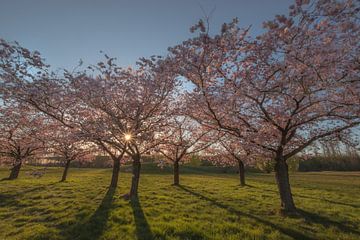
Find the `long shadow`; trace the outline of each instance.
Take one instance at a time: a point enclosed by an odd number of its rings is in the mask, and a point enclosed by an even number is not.
[[[355,208],[360,208],[360,205],[348,203],[346,203],[330,200],[322,198],[318,198],[304,195],[297,194],[293,194],[294,197],[305,198],[316,200],[318,200],[326,202],[333,204],[347,206]],[[267,189],[262,188],[254,186],[250,186],[254,188],[261,189],[263,191],[271,192],[279,194],[278,193],[278,192],[273,190]]]
[[[246,187],[253,188],[257,188],[253,185],[249,184],[245,184]]]
[[[345,232],[354,234],[359,236],[359,240],[360,238],[360,231],[359,231],[341,223],[330,219],[326,217],[300,209],[298,209],[298,211],[307,221],[317,223],[322,225],[326,228],[331,227],[335,227]]]
[[[238,210],[232,207],[219,202],[215,200],[193,191],[189,189],[184,186],[180,185],[179,188],[201,199],[205,200],[218,207],[226,210],[230,212],[231,213],[235,213],[238,215],[250,218],[256,220],[256,221],[269,226],[281,232],[286,235],[295,239],[308,240],[312,240],[316,239],[305,235],[301,232],[286,228],[279,226],[273,223],[251,214],[246,213]]]
[[[252,188],[260,189],[262,191],[270,192],[278,194],[278,191],[269,189],[263,188],[257,186],[251,185]]]
[[[0,195],[0,206],[3,207],[18,207],[18,203],[17,198],[21,197],[29,193],[32,193],[38,191],[44,190],[49,186],[55,185],[57,183],[51,183],[53,184],[49,184],[37,187],[24,190],[14,194],[9,193],[1,194]],[[20,205],[19,207],[21,207]]]
[[[15,195],[7,194],[0,194],[0,207],[9,207],[18,206],[19,204],[18,200],[17,200]]]
[[[297,194],[293,194],[294,197],[306,198],[311,199],[327,202],[333,204],[347,206],[355,208],[360,208],[360,206],[355,204],[346,203],[330,200],[322,198],[317,198],[303,195]]]
[[[34,192],[40,190],[44,190],[48,187],[53,186],[59,183],[57,182],[52,183],[48,184],[33,188],[24,190],[24,191],[19,192],[16,196],[25,195],[25,194]]]
[[[109,188],[103,199],[101,203],[93,214],[88,221],[84,222],[79,221],[75,226],[68,230],[65,229],[64,235],[66,240],[81,239],[99,239],[104,231],[106,226],[107,221],[110,211],[112,207],[113,198],[116,188]]]
[[[149,240],[154,239],[154,237],[152,233],[149,225],[142,209],[138,198],[132,198],[131,201],[131,206],[133,210],[134,218],[135,219],[136,231],[137,239],[145,240]]]

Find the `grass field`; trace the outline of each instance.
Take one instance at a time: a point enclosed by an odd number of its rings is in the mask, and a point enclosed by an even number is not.
[[[24,170],[17,181],[0,181],[0,239],[72,239],[235,239],[360,239],[360,172],[345,173],[341,172],[307,173],[293,173],[291,179],[295,201],[303,216],[295,217],[283,217],[278,214],[279,201],[273,174],[249,174],[247,179],[248,187],[239,187],[237,174],[213,174],[186,170],[186,174],[181,175],[181,187],[171,186],[172,178],[171,174],[152,171],[144,172],[141,177],[139,191],[139,200],[130,202],[120,197],[128,191],[130,184],[130,174],[122,172],[119,182],[119,187],[114,191],[108,191],[111,174],[111,169],[70,169],[67,183],[59,183],[62,169],[50,168],[43,177],[39,179],[29,176],[29,168]],[[0,169],[0,178],[7,177],[8,170]]]

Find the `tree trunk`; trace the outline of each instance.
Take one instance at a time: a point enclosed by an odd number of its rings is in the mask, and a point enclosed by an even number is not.
[[[274,160],[276,161],[275,166],[275,175],[279,192],[280,196],[281,204],[281,211],[284,213],[296,213],[296,208],[293,200],[289,179],[288,171],[288,167],[285,159],[281,156],[282,157],[278,157]]]
[[[120,168],[120,158],[116,158],[118,159],[113,159],[113,168],[111,181],[110,188],[115,188],[117,187],[119,174]]]
[[[17,179],[22,165],[22,160],[17,160],[16,163],[11,170],[10,175],[8,179],[11,180]]]
[[[137,198],[138,194],[138,189],[140,174],[141,164],[140,159],[140,155],[138,155],[133,157],[133,164],[132,175],[133,173],[132,179],[130,193],[130,198],[134,198],[133,197]]]
[[[179,161],[176,160],[174,163],[173,169],[174,173],[174,182],[173,184],[177,186],[179,185]]]
[[[70,162],[72,162],[68,159],[65,164],[63,174],[60,182],[62,182],[66,181],[67,176],[69,167],[70,167]]]
[[[239,172],[240,184],[241,186],[245,186],[246,185],[245,182],[245,170],[244,163],[240,160],[238,160],[239,170],[238,168]]]

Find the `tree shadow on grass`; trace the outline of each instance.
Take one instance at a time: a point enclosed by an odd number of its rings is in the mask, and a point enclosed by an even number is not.
[[[326,228],[333,227],[337,228],[342,231],[347,233],[351,233],[359,236],[359,240],[360,238],[360,231],[358,231],[356,227],[353,228],[348,226],[344,224],[330,219],[326,217],[300,209],[298,209],[298,212],[304,217],[306,221],[323,225]]]
[[[17,207],[19,205],[19,201],[17,200],[15,195],[7,194],[0,194],[0,207]]]
[[[154,237],[152,233],[149,225],[147,221],[143,211],[140,204],[139,199],[136,197],[135,197],[131,199],[131,206],[133,210],[134,218],[136,227],[136,231],[137,239],[142,240],[147,240],[154,239]]]
[[[19,191],[19,189],[17,193],[10,193],[0,194],[0,207],[13,207],[20,208],[24,207],[20,204],[19,203],[18,199],[24,197],[25,197],[26,194],[34,194],[34,192],[38,192],[39,191],[44,190],[49,186],[55,185],[57,183],[51,183],[53,184],[49,184],[41,186],[28,189]]]
[[[304,198],[316,200],[327,202],[331,204],[341,205],[355,208],[360,208],[360,206],[355,204],[345,203],[331,200],[322,198],[318,198],[304,195],[297,194],[293,194],[294,197]]]
[[[180,185],[179,188],[203,200],[205,200],[218,207],[226,210],[230,212],[231,213],[236,213],[237,215],[246,217],[254,220],[263,224],[271,227],[277,230],[286,235],[295,239],[309,240],[313,240],[316,238],[309,237],[298,231],[296,231],[292,229],[285,228],[263,219],[254,215],[243,212],[236,209],[230,206],[224,204],[201,194],[193,191],[184,186]]]
[[[256,186],[252,185],[251,186],[252,188],[261,189],[259,190],[264,191],[278,194],[278,191],[269,189]]]
[[[109,188],[103,199],[101,203],[97,209],[89,219],[85,223],[80,221],[74,226],[69,229],[70,230],[65,229],[63,233],[66,240],[83,239],[99,239],[103,233],[106,227],[107,221],[110,211],[112,207],[113,199],[114,194],[116,189],[114,188]]]
[[[347,206],[355,208],[360,208],[360,205],[348,203],[340,202],[332,200],[322,198],[318,198],[304,195],[298,194],[293,194],[294,197],[300,198],[304,198],[316,200],[327,202],[331,204],[333,204]],[[254,188],[261,189],[263,191],[272,192],[278,194],[278,191],[262,188],[254,186],[250,186]]]

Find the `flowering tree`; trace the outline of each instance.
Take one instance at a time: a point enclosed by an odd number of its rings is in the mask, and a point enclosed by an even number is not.
[[[44,144],[42,132],[44,119],[39,116],[28,108],[16,103],[3,102],[0,106],[0,159],[4,162],[11,163],[12,167],[8,180],[12,180],[18,178],[21,167],[24,161],[42,152],[44,148]]]
[[[315,1],[310,4],[306,1],[297,1],[296,5],[290,7],[290,16],[277,16],[275,20],[264,23],[266,31],[255,40],[246,39],[247,30],[238,29],[236,21],[223,25],[221,34],[211,37],[205,25],[202,21],[193,29],[199,29],[200,35],[171,49],[172,58],[179,66],[178,72],[196,85],[196,90],[190,97],[191,101],[200,105],[202,110],[194,113],[205,125],[220,127],[224,131],[242,140],[252,144],[258,151],[263,153],[265,158],[272,158],[275,163],[276,179],[280,195],[282,211],[287,212],[296,212],[291,192],[286,160],[303,150],[317,140],[329,136],[338,134],[359,124],[359,105],[347,96],[350,87],[355,100],[359,95],[359,55],[360,29],[358,20],[359,6],[351,1]]]
[[[146,153],[152,150],[164,140],[156,135],[166,126],[168,117],[171,112],[170,105],[173,96],[172,93],[176,83],[173,77],[173,73],[168,71],[167,63],[162,59],[154,57],[150,59],[142,59],[138,64],[136,69],[128,68],[124,69],[119,67],[114,63],[114,59],[105,55],[107,61],[98,63],[97,66],[89,66],[93,71],[92,75],[86,74],[82,74],[75,76],[71,76],[71,83],[75,90],[76,94],[80,100],[80,105],[84,108],[91,109],[92,115],[90,119],[94,117],[99,120],[97,124],[95,119],[89,126],[101,129],[102,136],[100,145],[107,149],[111,149],[122,154],[125,152],[133,159],[133,174],[130,192],[130,197],[136,197],[139,183],[141,163],[141,156]]]
[[[104,149],[114,160],[113,176],[111,182],[111,186],[116,186],[120,167],[120,161],[127,148],[127,153],[134,159],[133,163],[134,167],[131,195],[136,195],[140,172],[140,155],[149,151],[161,141],[155,137],[155,132],[159,130],[169,111],[168,104],[176,81],[170,76],[164,60],[153,58],[140,60],[137,69],[121,69],[114,64],[114,59],[107,56],[106,63],[100,62],[96,68],[92,65],[91,69],[96,70],[95,77],[90,76],[83,72],[76,74],[69,72],[65,72],[65,78],[56,76],[48,71],[38,52],[32,52],[16,44],[11,44],[1,41],[2,55],[1,73],[4,96],[13,98],[25,103],[57,120],[70,129],[81,129],[83,137],[88,141],[93,141]]]
[[[247,89],[245,95],[249,101],[249,106],[254,115],[262,120],[260,121],[261,127],[257,127],[256,135],[263,138],[257,140],[261,145],[268,148],[275,160],[275,172],[280,195],[282,208],[286,211],[295,211],[295,207],[292,197],[289,180],[286,160],[303,150],[317,140],[321,138],[338,134],[359,124],[360,120],[358,113],[360,107],[346,97],[349,86],[356,89],[354,95],[359,96],[359,67],[360,39],[359,35],[360,31],[358,19],[359,6],[354,4],[350,1],[318,1],[309,5],[304,1],[292,6],[289,17],[279,16],[274,20],[266,23],[267,32],[258,38],[260,42],[255,44],[253,57],[257,59],[256,68],[252,69],[258,78],[245,80]]]
[[[100,123],[99,115],[92,112],[93,109],[87,108],[78,104],[79,96],[75,95],[75,91],[69,81],[70,72],[66,72],[66,77],[57,76],[48,70],[48,65],[46,65],[41,57],[40,53],[36,51],[32,52],[27,49],[20,46],[17,42],[13,43],[9,43],[0,38],[0,50],[1,57],[0,64],[1,84],[0,93],[3,99],[15,99],[39,111],[56,120],[66,127],[65,131],[81,130],[81,136],[84,141],[92,141],[97,144],[107,152],[114,161],[113,168],[113,172],[110,187],[116,187],[117,185],[120,166],[120,160],[123,155],[123,151],[119,153],[102,141],[105,136],[104,128]]]
[[[40,53],[36,51],[32,52],[27,49],[22,47],[16,42],[10,43],[0,38],[0,82],[1,86],[0,91],[1,97],[3,101],[10,99],[15,100],[21,100],[17,102],[23,102],[28,99],[28,94],[26,86],[32,83],[37,79],[48,76],[47,71],[48,64],[47,66],[41,57]]]
[[[81,115],[88,116],[82,120],[80,125],[82,138],[97,145],[99,149],[102,149],[105,153],[109,155],[113,162],[111,182],[109,187],[113,188],[117,187],[121,163],[125,160],[124,158],[125,150],[127,143],[125,139],[123,134],[119,134],[115,132],[106,115],[97,108],[97,105],[91,105],[91,101],[88,97],[89,97],[85,91],[83,91],[80,100],[82,104],[81,109]],[[103,95],[103,97],[110,97],[107,95]]]
[[[74,77],[71,72],[66,71],[63,78],[56,78],[50,77],[37,80],[32,83],[27,85],[24,91],[27,95],[24,101],[40,111],[45,113],[49,116],[61,123],[68,136],[65,136],[63,144],[67,145],[66,141],[75,147],[76,151],[83,152],[85,156],[89,156],[79,143],[85,143],[95,149],[97,145],[108,154],[113,161],[113,170],[110,184],[110,188],[117,188],[121,161],[125,152],[124,145],[117,144],[117,145],[112,144],[114,141],[118,143],[114,135],[113,129],[106,120],[106,114],[97,107],[101,102],[95,102],[100,99],[95,97],[103,94],[103,98],[114,97],[109,95],[112,92],[108,92],[99,86],[90,81],[79,82],[80,78],[85,79],[83,73]],[[97,144],[95,146],[91,143]]]
[[[96,146],[90,143],[83,140],[81,132],[74,129],[70,129],[66,127],[58,122],[55,122],[49,126],[49,130],[47,136],[46,135],[48,153],[50,153],[61,157],[64,165],[64,170],[62,175],[61,182],[66,181],[68,170],[72,161],[89,161],[93,159],[93,155],[96,151]]]
[[[224,135],[217,143],[207,150],[208,154],[206,157],[214,163],[218,165],[227,166],[237,166],[239,174],[240,186],[246,186],[245,177],[245,164],[249,164],[253,162],[255,157],[255,153],[250,152],[256,148],[248,147],[245,142],[240,142],[238,138],[234,138],[233,136],[229,135]]]
[[[198,123],[186,116],[175,115],[171,119],[169,125],[164,129],[165,133],[163,134],[165,140],[158,146],[157,151],[160,152],[167,162],[173,164],[174,178],[174,185],[179,185],[179,163],[189,160],[192,155],[208,148],[215,140],[210,139],[210,131],[200,127]]]

